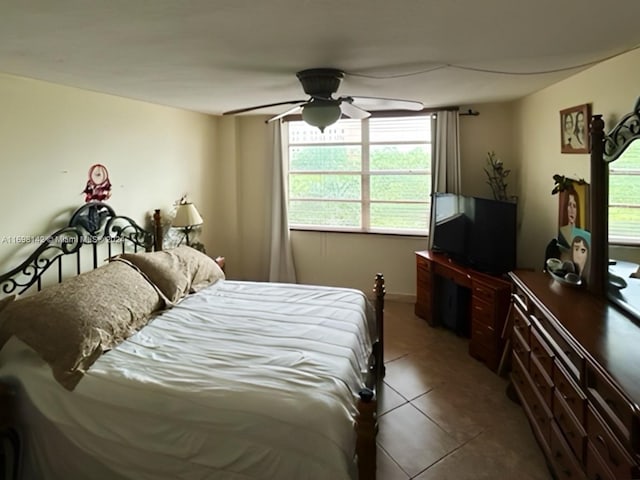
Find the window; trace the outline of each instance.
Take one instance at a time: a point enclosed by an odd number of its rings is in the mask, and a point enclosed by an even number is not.
[[[640,244],[640,141],[635,141],[628,147],[620,158],[609,164],[609,239],[610,243],[627,244]]]
[[[289,223],[292,228],[383,233],[427,234],[430,208],[431,178],[431,115],[370,118],[363,120],[344,119],[326,128],[324,134],[317,129],[301,121],[288,121],[289,199]]]

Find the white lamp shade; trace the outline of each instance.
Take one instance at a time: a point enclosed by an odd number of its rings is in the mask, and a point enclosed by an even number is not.
[[[179,205],[178,204],[175,217],[172,223],[173,227],[189,227],[203,224],[203,220],[196,207],[191,203],[184,203]]]
[[[331,125],[339,120],[341,115],[341,109],[339,103],[332,101],[319,101],[317,100],[305,106],[304,107],[302,113],[303,120],[310,125],[318,127],[322,133],[326,127]]]

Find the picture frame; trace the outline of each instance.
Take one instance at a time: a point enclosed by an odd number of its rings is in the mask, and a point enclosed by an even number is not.
[[[591,119],[591,104],[584,104],[565,109],[560,111],[561,153],[590,153],[590,142],[589,127]]]
[[[568,247],[571,243],[574,228],[578,228],[590,231],[590,219],[588,214],[590,207],[590,185],[584,181],[572,180],[565,189],[559,192],[558,215],[558,239],[560,244]]]
[[[557,245],[560,251],[560,261],[572,263],[574,270],[571,272],[577,274],[582,285],[587,285],[591,261],[591,234],[590,221],[588,213],[590,208],[590,187],[587,182],[576,180],[570,180],[565,188],[559,192],[558,239]]]

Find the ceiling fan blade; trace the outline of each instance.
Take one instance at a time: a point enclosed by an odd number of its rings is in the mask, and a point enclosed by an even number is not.
[[[352,101],[362,108],[369,110],[406,110],[419,111],[423,109],[424,105],[418,101],[414,101],[388,98],[370,97],[354,96]]]
[[[282,105],[293,104],[297,104],[297,105],[308,102],[306,100],[293,100],[289,101],[286,101],[256,106],[244,108],[223,112],[222,115],[230,115],[237,114],[259,109],[276,106]]]
[[[340,99],[342,100],[340,106],[342,113],[347,116],[354,119],[363,119],[367,118],[372,115],[367,111],[357,106],[352,104],[354,98],[348,97]]]
[[[298,105],[282,113],[270,118],[266,121],[266,123],[270,123],[274,121],[278,120],[288,115],[295,114],[302,110],[302,106]]]

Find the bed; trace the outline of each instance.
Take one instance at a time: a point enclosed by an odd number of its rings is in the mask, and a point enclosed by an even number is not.
[[[160,252],[158,211],[153,235],[127,217],[118,216],[106,203],[86,204],[73,214],[68,225],[43,241],[23,263],[0,277],[0,381],[15,394],[15,422],[8,438],[20,461],[22,478],[171,479],[375,479],[376,387],[383,375],[382,334],[384,282],[381,274],[376,275],[374,307],[361,291],[345,288],[228,280],[214,260],[186,246]],[[56,284],[43,287],[47,274]]]

